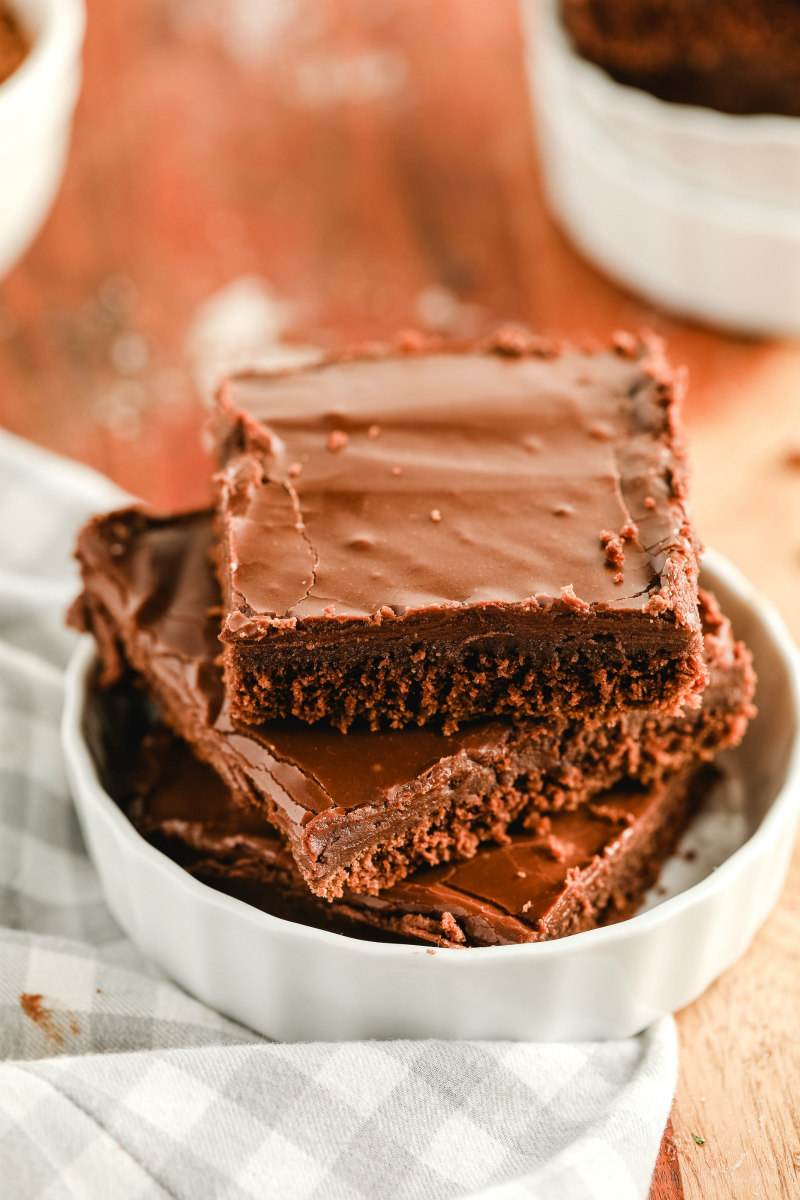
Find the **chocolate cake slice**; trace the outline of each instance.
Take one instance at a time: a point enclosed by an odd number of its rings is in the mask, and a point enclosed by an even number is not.
[[[447,731],[484,716],[573,717],[596,723],[641,706],[674,713],[696,698],[706,681],[697,598],[697,545],[687,506],[684,443],[679,417],[680,379],[667,367],[659,340],[620,335],[609,350],[589,353],[506,331],[487,343],[464,345],[411,339],[393,348],[359,350],[290,373],[241,373],[222,385],[218,406],[220,573],[224,597],[225,679],[231,710],[239,721],[292,717],[347,728],[358,721],[376,728],[435,722]]]
[[[537,830],[517,832],[502,846],[484,845],[470,861],[422,870],[375,897],[348,892],[330,904],[310,894],[291,854],[273,828],[256,814],[242,809],[213,770],[193,756],[188,746],[162,728],[146,734],[131,771],[107,770],[110,790],[141,834],[198,878],[276,916],[355,936],[426,943],[441,947],[494,946],[554,939],[632,916],[681,835],[698,793],[697,783],[684,773],[649,791],[629,784],[606,792],[578,810],[541,818]],[[115,741],[132,745],[131,728],[116,728]]]
[[[739,740],[752,710],[753,676],[748,651],[734,640],[712,597],[704,596],[705,642],[712,678],[701,705],[679,717],[639,710],[590,730],[580,721],[557,718],[515,724],[496,720],[472,724],[449,736],[432,726],[375,732],[362,728],[347,733],[290,719],[254,726],[236,721],[226,702],[218,665],[219,589],[210,565],[213,531],[209,512],[161,519],[132,508],[92,520],[80,535],[78,551],[85,586],[72,622],[95,633],[107,684],[133,667],[173,728],[225,779],[238,804],[250,807],[280,830],[310,890],[329,899],[350,892],[375,892],[400,880],[420,865],[467,859],[488,839],[503,841],[512,821],[538,828],[541,813],[572,809],[631,774],[642,786],[656,787],[663,778]]]

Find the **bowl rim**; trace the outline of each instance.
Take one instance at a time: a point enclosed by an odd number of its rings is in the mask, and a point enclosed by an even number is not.
[[[75,804],[83,826],[83,801],[88,799],[99,815],[127,845],[126,850],[171,876],[174,884],[200,901],[244,918],[276,936],[308,939],[359,954],[397,962],[436,949],[433,959],[466,966],[478,954],[495,961],[515,956],[535,961],[609,949],[635,935],[642,936],[669,922],[684,910],[719,893],[737,873],[762,852],[800,806],[800,653],[776,608],[721,554],[707,549],[702,563],[741,603],[755,613],[787,667],[794,735],[785,774],[777,793],[757,828],[721,865],[697,883],[649,910],[616,924],[584,931],[558,940],[503,946],[467,947],[454,954],[440,954],[436,948],[395,943],[378,943],[285,920],[204,884],[144,839],[103,787],[81,728],[88,695],[87,681],[96,657],[94,640],[83,634],[71,657],[65,676],[61,739],[69,780],[82,797]]]
[[[33,102],[35,93],[45,88],[74,60],[79,60],[86,27],[86,14],[84,0],[37,0],[42,16],[41,27],[33,38],[28,52],[22,62],[0,86],[0,118],[7,119],[15,109],[24,108]],[[31,32],[25,19],[30,10],[29,0],[12,0],[9,6],[29,37]]]
[[[740,195],[707,180],[681,175],[664,162],[644,157],[625,141],[616,137],[594,114],[573,105],[566,104],[552,114],[539,112],[539,125],[558,131],[558,138],[549,137],[549,144],[557,143],[557,151],[563,158],[574,157],[576,144],[582,154],[590,157],[597,171],[643,196],[648,203],[657,202],[661,209],[668,209],[671,220],[689,218],[712,224],[716,232],[769,238],[800,244],[800,208],[779,200]]]
[[[734,114],[700,105],[666,101],[641,88],[618,82],[603,68],[584,58],[573,49],[557,15],[557,0],[522,0],[527,14],[523,21],[529,31],[535,31],[540,25],[582,88],[595,96],[605,110],[622,117],[629,124],[633,116],[664,133],[697,139],[717,140],[734,146],[758,142],[761,147],[766,143],[791,149],[800,149],[800,117],[769,113]],[[539,38],[530,37],[530,50],[535,53]]]

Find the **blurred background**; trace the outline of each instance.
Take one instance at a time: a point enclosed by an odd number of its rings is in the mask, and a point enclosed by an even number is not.
[[[791,399],[800,384],[800,358],[793,348],[721,335],[680,322],[611,284],[575,253],[544,208],[526,74],[520,11],[514,0],[479,5],[444,0],[89,0],[83,79],[67,170],[55,207],[34,247],[0,284],[0,425],[96,467],[160,507],[204,502],[207,466],[198,435],[204,418],[200,392],[225,362],[262,359],[282,343],[324,346],[387,336],[408,325],[461,334],[480,333],[510,319],[571,337],[649,325],[668,338],[673,359],[688,364],[691,378],[687,415],[693,437],[698,521],[707,538],[745,566],[767,532],[752,529],[750,486],[763,489],[762,506],[778,505],[777,483],[800,501],[800,474],[783,461],[800,441]],[[768,591],[775,595],[800,565],[800,541],[782,521],[768,532],[776,554],[758,569]]]
[[[228,338],[245,354],[278,340],[326,345],[388,335],[409,324],[456,333],[478,333],[508,319],[572,336],[648,324],[669,337],[673,356],[691,367],[690,421],[721,413],[730,421],[755,375],[779,369],[772,350],[687,327],[611,286],[574,253],[544,211],[527,87],[519,8],[511,0],[485,5],[448,0],[241,0],[89,0],[84,76],[67,173],[56,205],[37,244],[0,287],[0,419],[6,427],[103,469],[125,486],[160,504],[195,502],[205,497],[204,463],[194,445],[201,416],[195,385]],[[791,375],[792,355],[780,360]]]
[[[387,337],[408,326],[461,335],[481,334],[508,320],[571,338],[649,326],[667,338],[672,359],[690,368],[686,409],[694,467],[694,508],[702,536],[733,559],[777,603],[796,634],[800,631],[795,595],[800,579],[800,353],[795,343],[728,333],[681,319],[611,282],[577,252],[547,211],[539,163],[520,10],[514,0],[105,0],[88,0],[83,79],[64,182],[39,238],[0,283],[0,427],[98,468],[125,488],[162,508],[206,503],[209,462],[200,439],[207,395],[219,370],[236,363],[291,362],[316,348]],[[787,947],[798,942],[790,922],[800,908],[800,871],[796,862],[787,898],[747,959],[682,1018],[683,1077],[674,1116],[688,1195],[709,1194],[688,1131],[700,1119],[711,1129],[705,1095],[723,1096],[721,1071],[731,1024],[743,1031],[735,1079],[716,1116],[731,1156],[739,1143],[754,1150],[743,1123],[756,1119],[740,1079],[771,1078],[778,1123],[792,1137],[796,1079],[772,1078],[765,1050],[797,1065],[794,992]],[[758,1029],[747,1043],[746,1028],[757,1013]],[[0,153],[3,135],[3,91],[0,83]]]

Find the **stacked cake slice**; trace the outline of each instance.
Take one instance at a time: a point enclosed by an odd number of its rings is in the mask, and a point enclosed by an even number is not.
[[[138,752],[114,787],[138,827],[196,874],[283,916],[341,929],[453,945],[487,945],[560,936],[630,914],[675,846],[698,795],[698,766],[742,738],[755,684],[749,659],[711,595],[697,589],[697,542],[688,515],[678,389],[657,342],[620,337],[610,350],[587,352],[542,343],[513,331],[480,346],[429,343],[413,337],[394,347],[344,355],[294,373],[237,375],[221,388],[215,423],[220,468],[215,480],[216,510],[163,518],[134,508],[94,519],[79,537],[84,590],[72,617],[98,639],[102,686],[114,686],[115,708]],[[130,680],[154,705],[134,704]]]

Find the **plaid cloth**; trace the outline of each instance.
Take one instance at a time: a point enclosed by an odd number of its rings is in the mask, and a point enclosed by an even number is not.
[[[92,473],[0,434],[0,1060],[0,1196],[12,1198],[144,1200],[153,1197],[307,1200],[473,1197],[489,1200],[534,1197],[544,1200],[644,1200],[675,1085],[676,1052],[673,1022],[663,1021],[638,1038],[606,1044],[549,1045],[421,1041],[272,1044],[193,1001],[147,962],[122,934],[104,905],[98,879],[85,853],[65,783],[58,738],[62,670],[73,643],[62,616],[77,584],[70,553],[76,527],[89,512],[118,504],[122,494]]]

